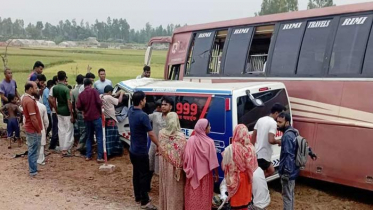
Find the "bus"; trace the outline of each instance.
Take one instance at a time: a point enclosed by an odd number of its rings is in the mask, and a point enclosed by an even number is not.
[[[319,157],[318,161],[308,161],[306,169],[300,174],[306,177],[369,190],[373,189],[373,122],[373,2],[364,3],[261,16],[188,26],[176,29],[172,37],[157,37],[150,39],[145,56],[145,65],[150,65],[152,48],[153,43],[168,43],[169,47],[164,72],[164,79],[189,81],[205,83],[228,83],[260,81],[278,81],[284,83],[289,94],[294,125],[307,140]]]

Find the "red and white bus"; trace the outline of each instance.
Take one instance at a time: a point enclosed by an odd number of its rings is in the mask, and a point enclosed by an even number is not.
[[[307,177],[367,189],[373,191],[373,129],[373,2],[278,14],[188,26],[176,29],[172,37],[159,37],[151,39],[145,58],[145,64],[149,64],[151,57],[151,44],[156,43],[170,43],[164,73],[164,79],[218,83],[258,81],[280,81],[285,84],[289,94],[292,109],[294,125],[307,140],[320,158],[316,161],[308,161],[308,165],[302,175]]]

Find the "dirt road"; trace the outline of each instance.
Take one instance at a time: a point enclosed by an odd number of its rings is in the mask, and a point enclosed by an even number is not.
[[[62,158],[57,154],[52,154],[47,157],[47,162],[45,166],[39,166],[40,172],[36,178],[30,178],[28,175],[28,169],[27,158],[13,158],[14,154],[26,151],[26,145],[21,148],[17,148],[15,144],[13,148],[9,150],[4,139],[0,139],[0,209],[24,210],[55,209],[85,209],[90,210],[101,209],[139,209],[139,207],[134,201],[132,190],[132,166],[129,159],[127,150],[123,156],[110,160],[110,163],[116,165],[117,169],[114,173],[110,174],[100,173],[98,169],[100,165],[93,161],[87,162],[82,158],[78,157],[66,158]],[[346,187],[305,179],[301,179],[297,181],[296,190],[296,209],[373,209],[373,193]],[[282,203],[280,191],[281,187],[278,181],[270,183],[272,203],[268,209],[281,209]],[[152,191],[150,195],[155,203],[158,204],[158,179],[155,178]]]

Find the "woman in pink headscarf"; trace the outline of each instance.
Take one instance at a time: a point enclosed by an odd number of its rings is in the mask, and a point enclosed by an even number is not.
[[[233,134],[232,144],[230,145],[224,150],[223,155],[222,167],[224,171],[225,178],[228,191],[228,199],[232,208],[237,209],[247,209],[252,199],[252,188],[253,174],[255,170],[258,166],[254,146],[251,144],[247,127],[242,124],[238,124],[234,130],[234,136]]]
[[[213,169],[215,174],[215,182],[219,180],[218,173],[218,168],[219,166],[214,141],[206,135],[210,132],[211,127],[207,119],[200,119],[196,124],[194,130],[194,135],[190,137],[187,143],[184,155],[184,163],[183,167],[187,178],[185,189],[185,210],[211,210],[213,193]]]

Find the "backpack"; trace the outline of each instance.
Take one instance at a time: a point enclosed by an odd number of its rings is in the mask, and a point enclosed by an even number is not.
[[[307,140],[303,137],[298,134],[296,137],[296,141],[298,148],[297,147],[296,160],[296,166],[301,168],[299,169],[303,170],[305,168],[308,158],[308,153],[309,149]]]
[[[295,133],[296,136],[295,139],[297,145],[296,158],[296,166],[298,167],[302,170],[305,168],[308,158],[309,149],[307,140],[299,134],[299,131],[293,128],[291,131]]]

